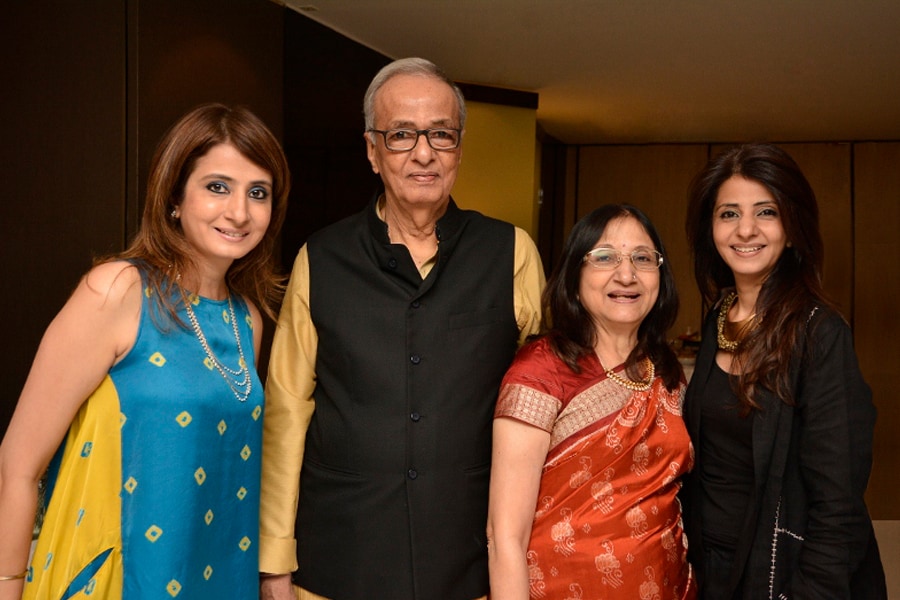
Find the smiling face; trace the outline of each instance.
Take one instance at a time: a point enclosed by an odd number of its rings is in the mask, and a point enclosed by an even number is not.
[[[182,201],[175,211],[185,238],[192,247],[196,263],[202,271],[224,274],[234,261],[248,254],[262,239],[269,225],[272,209],[272,177],[268,172],[249,160],[230,144],[217,144],[196,161],[193,171],[186,182]]]
[[[660,285],[660,272],[657,268],[649,271],[635,269],[629,257],[624,255],[621,262],[614,270],[601,270],[584,263],[581,269],[579,292],[580,301],[598,328],[635,335],[640,324],[653,308],[658,298]],[[612,248],[627,256],[639,249],[658,250],[642,225],[634,217],[620,217],[610,221],[593,248]]]
[[[755,181],[736,175],[725,181],[719,189],[713,210],[712,233],[714,243],[719,254],[734,274],[735,282],[738,286],[758,286],[762,284],[776,265],[788,242],[777,203],[766,187]]]
[[[373,171],[381,176],[388,201],[400,203],[411,208],[431,206],[438,207],[447,203],[456,178],[461,154],[460,148],[449,150],[433,150],[423,135],[419,136],[415,147],[409,151],[396,152],[387,149],[381,134],[367,133],[367,152]],[[392,77],[380,89],[375,98],[375,128],[380,130],[399,129],[459,128],[459,110],[456,97],[450,86],[437,78],[402,74]]]

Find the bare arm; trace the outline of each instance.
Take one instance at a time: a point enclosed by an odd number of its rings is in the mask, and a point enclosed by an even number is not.
[[[8,429],[0,446],[0,541],[0,575],[6,576],[24,572],[30,547],[37,500],[37,485],[81,405],[101,382],[113,365],[127,353],[134,341],[139,323],[141,301],[140,278],[135,268],[126,263],[116,262],[97,266],[87,274],[45,332]],[[22,590],[22,579],[11,581],[0,581],[0,599],[19,598]]]
[[[549,448],[550,434],[541,429],[510,418],[502,417],[495,419],[493,427],[493,451],[487,533],[491,591],[492,600],[527,600],[529,596],[529,583],[526,553],[537,502],[542,469]]]

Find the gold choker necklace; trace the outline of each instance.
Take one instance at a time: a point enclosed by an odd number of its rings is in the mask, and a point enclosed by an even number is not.
[[[611,369],[604,369],[606,374],[609,379],[630,390],[635,391],[646,391],[651,387],[655,374],[655,366],[646,356],[642,362],[643,369],[647,374],[647,379],[642,381],[634,381],[621,376],[616,373]]]
[[[756,313],[741,321],[735,322],[727,320],[727,315],[737,299],[737,294],[732,291],[723,301],[720,308],[717,321],[717,340],[718,348],[727,352],[732,352],[736,351],[745,337],[759,322],[756,318]]]

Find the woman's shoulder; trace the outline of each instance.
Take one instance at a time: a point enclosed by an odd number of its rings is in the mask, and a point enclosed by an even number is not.
[[[830,336],[840,333],[850,333],[851,329],[849,323],[843,315],[837,308],[821,304],[814,304],[807,308],[806,317],[806,323],[809,336],[814,337]]]
[[[130,298],[139,296],[142,278],[139,268],[131,262],[122,260],[115,260],[97,264],[88,271],[82,279],[80,286],[82,286],[105,301],[120,302]]]
[[[548,336],[544,335],[528,342],[518,351],[507,373],[507,379],[514,378],[530,378],[538,371],[544,375],[558,371],[565,363],[558,357]]]

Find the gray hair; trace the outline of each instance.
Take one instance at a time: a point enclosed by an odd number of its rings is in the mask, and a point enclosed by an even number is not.
[[[378,92],[387,81],[398,75],[409,75],[434,78],[448,84],[457,98],[458,110],[459,128],[463,129],[465,125],[466,115],[465,99],[460,89],[442,70],[433,63],[425,59],[412,57],[395,60],[384,67],[375,75],[366,92],[363,105],[366,131],[374,129],[375,125],[375,98]]]

